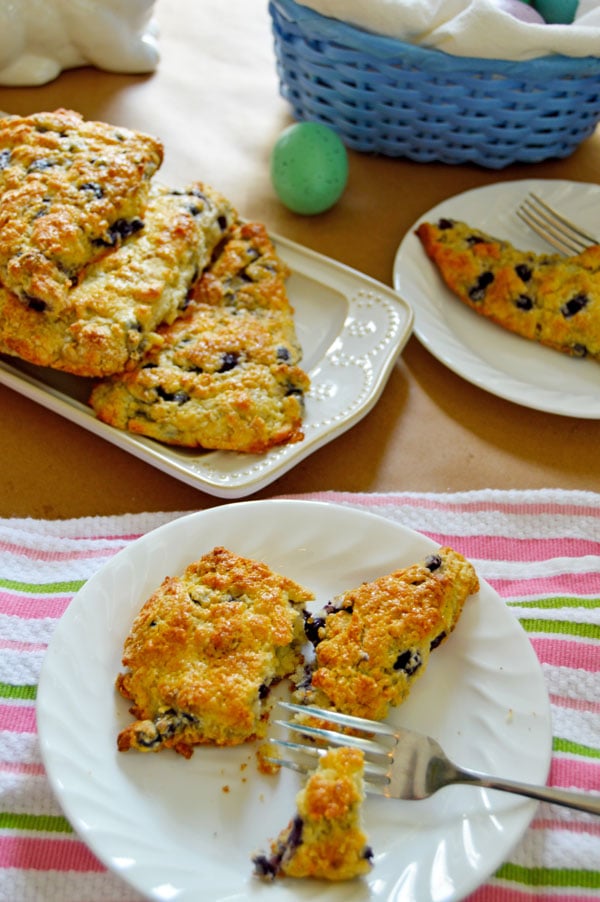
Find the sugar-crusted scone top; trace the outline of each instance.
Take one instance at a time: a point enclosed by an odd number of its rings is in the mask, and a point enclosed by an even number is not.
[[[447,638],[456,625],[468,596],[478,591],[479,583],[474,568],[462,555],[444,546],[421,562],[364,583],[332,600],[320,615],[315,615],[307,620],[307,630],[315,646],[315,661],[306,681],[297,691],[301,702],[375,720],[385,719],[391,706],[400,705],[407,697],[415,680],[425,673],[431,652]]]
[[[600,361],[600,245],[593,245],[577,255],[567,257],[554,253],[539,254],[516,248],[509,243],[461,221],[444,217],[434,223],[422,222],[415,231],[426,253],[436,266],[447,287],[464,303],[476,312],[515,334],[575,357],[589,357]]]
[[[174,445],[262,453],[279,444],[300,441],[303,437],[304,397],[310,386],[308,375],[297,365],[302,353],[296,333],[292,308],[284,286],[288,271],[261,224],[237,222],[217,249],[210,264],[193,286],[186,309],[176,321],[159,328],[156,340],[136,366],[95,386],[89,401],[99,418],[110,425]]]
[[[158,751],[163,748],[172,748],[188,758],[197,744],[235,745],[256,738],[266,730],[265,701],[271,684],[294,672],[300,663],[303,637],[302,612],[305,603],[314,597],[311,592],[262,563],[238,555],[218,546],[187,567],[182,575],[167,578],[141,609],[124,644],[123,663],[127,669],[117,679],[118,691],[133,703],[131,711],[137,720],[122,730],[117,741],[120,750]]]
[[[237,215],[228,200],[208,186],[198,182],[177,191],[153,182],[138,230],[86,267],[77,283],[67,290],[61,310],[40,309],[36,304],[23,302],[15,293],[0,285],[0,351],[20,357],[35,365],[51,367],[82,376],[99,377],[122,371],[141,357],[145,350],[159,339],[155,331],[163,321],[171,322],[184,309],[193,279],[209,262],[214,249]]]
[[[136,221],[143,213],[151,178],[162,164],[163,144],[154,137],[102,122],[88,121],[74,111],[60,109],[24,117],[13,116],[0,120],[0,281],[26,304],[34,304],[40,309],[58,312],[83,267],[136,229]]]

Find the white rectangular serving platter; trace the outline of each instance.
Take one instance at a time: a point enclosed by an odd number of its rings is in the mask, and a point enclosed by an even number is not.
[[[12,357],[0,357],[0,383],[14,390],[174,477],[207,493],[222,498],[242,498],[262,489],[316,450],[352,427],[370,411],[378,400],[396,361],[411,333],[413,322],[413,310],[394,290],[353,269],[279,236],[271,236],[281,257],[293,271],[287,284],[289,297],[294,308],[297,333],[304,352],[302,365],[311,378],[311,387],[306,397],[305,438],[297,443],[278,447],[259,455],[175,448],[119,430],[101,422],[86,402],[93,381],[45,368],[38,368]]]

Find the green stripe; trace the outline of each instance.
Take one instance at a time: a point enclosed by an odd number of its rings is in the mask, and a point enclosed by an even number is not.
[[[13,685],[6,683],[0,682],[0,697],[6,698],[26,700],[35,700],[37,695],[37,685]]]
[[[61,833],[73,833],[73,829],[67,819],[63,816],[20,814],[9,812],[0,812],[0,829],[26,830],[31,831]]]
[[[553,750],[559,752],[573,754],[589,758],[600,759],[600,749],[574,742],[558,737],[553,737]]]
[[[567,887],[591,889],[600,888],[600,871],[592,872],[579,869],[543,868],[530,868],[508,863],[501,866],[495,875],[499,879],[514,881],[532,887]]]
[[[556,596],[537,599],[532,601],[511,601],[507,602],[508,606],[524,608],[551,609],[569,607],[577,607],[593,609],[600,607],[600,598],[587,598],[564,596]]]
[[[556,621],[530,618],[519,618],[521,624],[527,632],[537,632],[554,634],[569,635],[592,639],[600,640],[600,626],[598,625],[557,620]]]
[[[71,593],[78,591],[84,584],[86,580],[79,580],[49,583],[32,583],[0,578],[0,587],[7,589],[19,591],[27,593],[36,594]]]

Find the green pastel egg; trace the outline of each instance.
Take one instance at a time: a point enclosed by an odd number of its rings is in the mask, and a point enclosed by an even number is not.
[[[271,182],[278,197],[284,205],[294,212],[308,215],[320,213],[332,207],[340,198],[346,186],[348,177],[348,158],[345,146],[334,130],[323,124],[311,122],[295,123],[283,131],[273,147],[270,162]]]
[[[535,9],[539,12],[547,23],[552,24],[571,24],[574,20],[578,5],[578,0],[535,0],[534,5]]]

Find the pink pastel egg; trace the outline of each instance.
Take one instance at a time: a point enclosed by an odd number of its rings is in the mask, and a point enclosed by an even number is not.
[[[524,22],[534,24],[545,24],[543,17],[534,9],[526,3],[521,0],[493,0],[495,6]]]

